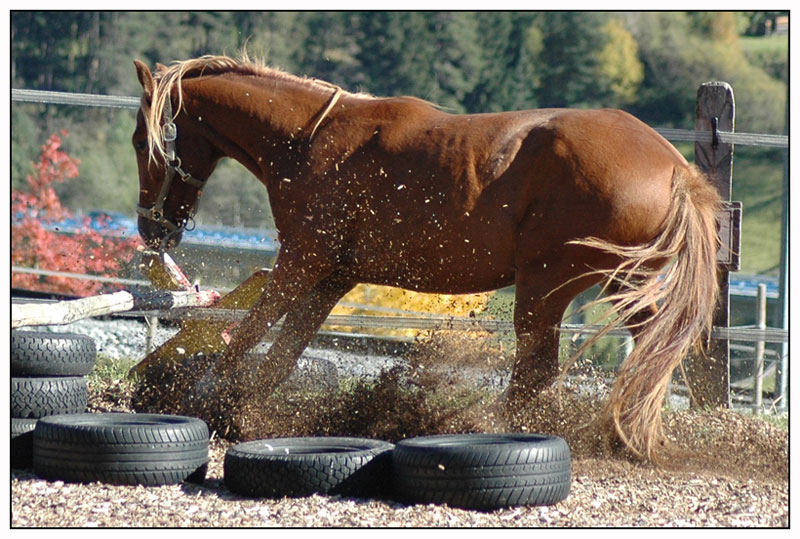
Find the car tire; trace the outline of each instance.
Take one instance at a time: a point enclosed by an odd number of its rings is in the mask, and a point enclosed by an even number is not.
[[[300,497],[315,494],[331,494],[361,498],[378,496],[387,491],[391,476],[390,467],[393,444],[371,439],[336,437],[300,437],[257,440],[238,444],[227,450],[224,461],[224,481],[230,491],[248,497]]]
[[[32,464],[33,432],[38,419],[33,419],[11,418],[11,437],[10,450],[11,464],[12,468],[29,468]]]
[[[79,413],[85,411],[88,403],[88,391],[86,377],[11,377],[11,416],[17,418],[39,418],[50,415]]]
[[[34,431],[33,442],[33,467],[36,474],[45,479],[79,482],[98,481],[111,484],[152,486],[179,483],[183,481],[203,483],[207,469],[209,434],[206,424],[199,419],[175,415],[111,413],[95,414],[85,413],[47,417],[39,420]]]
[[[394,496],[397,501],[410,504],[423,503],[447,504],[451,506],[468,509],[487,510],[519,505],[551,505],[567,498],[571,483],[571,455],[567,444],[562,438],[535,434],[505,434],[477,434],[443,435],[413,438],[398,442],[392,454],[392,466],[394,481]]]
[[[91,372],[96,360],[96,346],[93,339],[84,335],[64,333],[54,333],[30,331],[11,331],[11,375],[21,377],[84,376]]]

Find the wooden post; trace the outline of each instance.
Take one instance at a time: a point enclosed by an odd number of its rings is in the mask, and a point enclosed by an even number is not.
[[[159,324],[159,320],[157,316],[148,316],[144,318],[147,327],[146,340],[146,354],[150,354],[155,348],[155,342],[156,332]]]
[[[723,201],[731,201],[732,183],[733,145],[719,141],[717,133],[721,131],[733,132],[735,107],[732,88],[726,82],[708,82],[699,87],[697,97],[695,131],[712,132],[711,142],[695,142],[695,162],[701,170],[707,173],[718,188]],[[692,394],[691,407],[730,407],[730,356],[729,341],[722,339],[712,339],[706,357],[689,357],[686,362],[686,373]],[[720,296],[713,322],[714,326],[730,327],[729,271],[728,266],[720,264],[718,275]]]
[[[754,375],[753,390],[753,405],[754,413],[760,414],[762,407],[762,401],[764,366],[765,341],[757,341],[755,349]],[[762,330],[766,328],[766,306],[767,302],[766,293],[766,284],[760,283],[757,290],[756,313],[756,327]]]

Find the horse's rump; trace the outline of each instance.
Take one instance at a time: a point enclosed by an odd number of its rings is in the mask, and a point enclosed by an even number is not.
[[[629,327],[636,336],[635,348],[621,365],[604,414],[612,424],[623,441],[635,452],[650,459],[656,457],[656,446],[664,440],[661,419],[661,411],[671,374],[694,345],[700,352],[703,339],[709,337],[718,294],[716,252],[719,242],[716,224],[716,213],[720,205],[720,196],[705,176],[694,166],[675,168],[672,184],[672,198],[662,232],[652,241],[643,245],[621,246],[594,237],[574,242],[620,256],[622,262],[617,268],[604,272],[606,289],[617,291],[590,304],[611,302],[613,306],[609,316],[617,316],[598,333],[587,340],[571,358],[569,365],[598,339],[615,327]],[[674,260],[663,273],[659,267],[662,260]]]

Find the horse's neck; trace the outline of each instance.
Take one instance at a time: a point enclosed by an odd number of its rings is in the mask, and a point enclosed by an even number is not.
[[[220,137],[218,144],[222,153],[240,162],[266,184],[276,172],[281,161],[296,160],[295,154],[301,149],[300,141],[307,139],[316,116],[326,105],[326,96],[320,90],[300,81],[260,79],[249,77],[242,77],[227,80],[207,81],[205,86],[198,91],[218,111],[221,104],[223,112],[203,120],[213,126],[214,130]],[[230,96],[222,102],[217,96]]]

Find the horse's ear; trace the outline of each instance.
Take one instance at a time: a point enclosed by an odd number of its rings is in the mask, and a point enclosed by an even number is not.
[[[157,72],[160,73],[166,72],[168,69],[169,68],[165,65],[159,62],[157,62],[155,67]]]
[[[145,98],[151,101],[155,85],[152,73],[148,67],[142,62],[138,60],[134,60],[138,78],[143,88]]]

